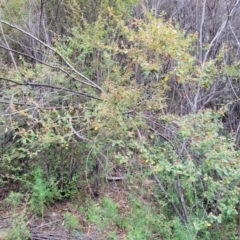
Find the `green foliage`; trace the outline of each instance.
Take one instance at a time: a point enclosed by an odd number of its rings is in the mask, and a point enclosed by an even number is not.
[[[24,212],[20,214],[16,213],[11,215],[11,225],[12,223],[11,229],[8,233],[7,240],[20,240],[27,239],[30,237],[30,233],[26,226],[27,224],[27,218]]]
[[[12,223],[11,229],[8,233],[7,240],[20,240],[27,239],[30,237],[30,233],[26,226],[27,224],[27,218],[24,212],[20,214],[16,213],[11,215],[11,225]]]
[[[14,212],[16,211],[17,207],[21,204],[23,196],[21,193],[12,192],[12,190],[9,194],[9,195],[4,201],[4,205],[13,207]]]
[[[20,240],[27,239],[30,237],[30,233],[26,225],[27,225],[26,221],[27,221],[26,211],[25,207],[22,211],[22,209],[19,210],[18,208],[22,203],[23,194],[12,192],[10,192],[9,196],[4,200],[4,204],[10,206],[8,207],[12,207],[11,218],[10,217],[11,223],[11,227],[9,231],[6,239],[9,240]]]
[[[36,116],[31,115],[28,111],[20,110],[18,112],[21,117],[22,127],[19,127],[19,122],[13,122],[11,128],[17,130],[8,133],[14,136],[13,137],[14,141],[5,148],[4,154],[1,162],[4,176],[9,180],[21,181],[25,189],[35,192],[36,195],[32,201],[33,205],[38,202],[38,193],[44,193],[39,195],[42,203],[47,202],[52,199],[60,199],[63,197],[68,197],[76,191],[76,181],[78,177],[76,174],[77,170],[74,166],[80,164],[76,160],[76,156],[80,154],[85,144],[81,144],[77,145],[77,141],[73,137],[73,135],[69,127],[69,120],[72,116],[67,114],[62,110],[58,112],[54,109],[46,110],[37,109]],[[71,155],[69,157],[69,151],[71,151]],[[44,204],[40,204],[42,209]],[[12,109],[16,110],[14,105]],[[15,173],[14,175],[10,173]]]
[[[135,240],[140,239],[147,239],[154,236],[166,238],[171,235],[171,224],[167,225],[165,221],[166,220],[165,216],[160,213],[150,206],[142,204],[135,196],[129,203],[131,203],[129,211],[120,213],[119,208],[111,199],[107,198],[103,198],[100,202],[100,204],[93,203],[87,207],[87,214],[89,221],[97,225],[98,228],[103,231],[107,231],[107,229],[111,229],[114,225],[124,229],[127,233],[127,239]]]
[[[71,233],[74,230],[78,229],[79,227],[78,219],[69,212],[66,212],[64,215],[64,224]]]
[[[201,236],[203,232],[208,232],[210,237],[211,233],[207,231],[209,226],[215,227],[220,224],[223,229],[225,225],[221,223],[226,221],[229,217],[233,220],[237,213],[236,206],[238,202],[239,182],[238,178],[239,174],[239,164],[238,155],[234,148],[234,144],[230,136],[222,136],[222,127],[218,120],[220,115],[209,110],[197,112],[197,114],[187,115],[178,119],[178,132],[167,142],[162,142],[160,138],[156,138],[154,146],[145,144],[141,151],[142,160],[148,163],[152,172],[162,186],[160,190],[164,188],[166,192],[162,197],[166,198],[167,194],[168,201],[174,204],[178,210],[187,214],[189,222],[193,222],[191,229],[192,234],[196,235],[196,239]],[[168,204],[166,214],[169,216],[176,214],[176,211],[169,212],[169,206]],[[178,153],[180,148],[184,148],[184,152]],[[179,228],[180,233],[175,234],[184,234],[183,230]],[[161,199],[161,192],[156,196]],[[182,195],[184,202],[180,201]],[[193,239],[190,233],[189,238]],[[180,216],[184,219],[184,215]]]
[[[43,170],[39,167],[34,170],[33,175],[34,179],[33,184],[32,182],[30,186],[31,188],[31,198],[29,202],[32,210],[36,213],[40,214],[43,216],[46,203],[51,202],[55,199],[59,199],[60,197],[60,193],[54,181],[54,179],[50,179],[50,181],[46,181],[43,176]]]
[[[55,1],[47,1],[45,7],[47,22],[55,22],[51,6],[58,5],[59,14],[63,19],[55,26],[50,24],[49,29],[60,28],[51,34],[51,42],[62,57],[54,57],[38,45],[29,47],[42,56],[38,59],[46,65],[55,61],[53,68],[30,62],[22,57],[17,58],[18,72],[5,66],[0,66],[4,78],[16,79],[13,81],[4,80],[0,87],[4,90],[2,98],[0,126],[3,148],[0,158],[0,173],[6,183],[18,182],[31,195],[29,203],[33,212],[43,215],[46,204],[66,197],[70,197],[77,192],[77,184],[89,189],[94,179],[101,181],[101,177],[115,166],[126,167],[129,181],[129,189],[136,188],[136,195],[140,196],[148,193],[148,203],[144,203],[135,197],[128,201],[130,212],[121,213],[119,205],[107,197],[100,200],[98,204],[91,202],[85,211],[88,220],[103,232],[108,232],[108,239],[117,239],[117,233],[110,228],[118,227],[126,231],[127,239],[216,239],[225,231],[224,238],[233,239],[236,226],[237,205],[239,201],[239,156],[230,131],[222,124],[223,108],[231,99],[231,90],[236,95],[234,88],[227,83],[230,77],[239,78],[239,65],[228,66],[221,64],[225,58],[223,51],[216,58],[200,63],[194,55],[196,38],[196,34],[189,34],[177,28],[172,20],[165,21],[163,15],[157,17],[139,6],[141,18],[134,17],[133,7],[137,0],[105,0],[101,1],[65,0],[62,7]],[[7,10],[4,19],[20,22],[24,21],[27,5],[21,1],[4,1],[3,5]],[[89,78],[103,90],[99,93],[92,87],[74,78],[77,74],[73,67]],[[78,227],[78,220],[67,211],[64,218],[67,227],[71,232]],[[7,200],[16,209],[21,200],[21,195],[11,193]],[[28,231],[23,227],[14,222],[16,229],[12,236],[20,239]],[[74,91],[83,91],[98,97],[102,100],[89,100]],[[228,96],[211,100],[224,91],[214,91],[223,83]],[[16,29],[6,28],[9,42]],[[24,81],[38,82],[40,86],[23,85]],[[40,35],[47,41],[46,27]],[[103,174],[93,169],[97,162]],[[69,68],[62,64],[67,62],[74,66]],[[147,190],[144,186],[145,182],[151,183]],[[16,49],[23,46],[16,43]],[[36,25],[34,17],[31,24]],[[5,99],[9,104],[6,108]]]
[[[23,20],[27,13],[27,7],[28,5],[26,1],[22,0],[13,0],[9,1],[3,0],[1,1],[0,12],[0,16],[5,20],[10,21],[8,20],[15,21],[19,21]]]
[[[190,35],[184,36],[184,32],[178,30],[173,26],[171,21],[165,23],[161,18],[157,18],[150,13],[146,12],[143,19],[134,19],[132,23],[133,29],[126,26],[122,29],[123,33],[129,41],[134,43],[133,47],[129,48],[125,45],[123,51],[127,52],[127,56],[132,60],[134,64],[139,64],[143,70],[148,76],[150,72],[151,73],[159,73],[159,70],[164,67],[164,62],[173,60],[177,65],[173,71],[176,75],[183,77],[187,75],[193,68],[194,58],[190,54],[191,43],[195,40],[195,35]],[[151,58],[149,61],[149,53],[151,53]],[[137,27],[138,31],[135,30]]]
[[[99,229],[103,230],[108,228],[110,225],[114,224],[119,221],[118,207],[117,206],[111,199],[107,198],[103,198],[98,206],[96,204],[92,202],[88,208],[87,212],[87,216],[90,222],[92,222],[97,225]]]
[[[186,227],[183,225],[181,221],[177,218],[175,220],[174,218],[174,223],[173,227],[174,225],[173,235],[171,239],[174,240],[180,240],[184,239],[188,240],[192,240],[196,239],[196,237],[193,233],[192,235],[193,232],[189,232],[189,227],[191,223]]]
[[[137,240],[138,239],[148,239],[152,237],[159,238],[167,239],[171,234],[171,221],[166,225],[166,219],[164,215],[159,211],[153,207],[147,205],[142,203],[134,197],[131,204],[131,211],[124,216],[122,222],[123,220],[123,226],[126,230],[128,234],[127,235],[127,239]]]
[[[118,64],[112,51],[115,47],[115,43],[119,36],[119,29],[124,23],[123,19],[127,19],[130,15],[132,7],[137,0],[113,1],[106,0],[102,1],[89,1],[76,0],[72,1],[66,1],[65,6],[71,14],[71,19],[68,20],[73,22],[71,29],[71,35],[58,42],[56,40],[56,48],[66,57],[72,60],[77,69],[80,69],[83,74],[93,79],[98,83],[103,82],[103,80],[108,79],[110,75],[118,65]]]

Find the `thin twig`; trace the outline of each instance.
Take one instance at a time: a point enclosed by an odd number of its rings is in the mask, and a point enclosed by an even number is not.
[[[175,213],[176,213],[177,216],[181,219],[184,224],[186,224],[186,220],[185,219],[180,212],[177,207],[171,200],[171,199],[168,194],[166,190],[164,188],[161,182],[154,172],[153,168],[152,168],[151,164],[149,164],[149,168],[151,169],[153,176],[160,189],[163,194],[163,196],[173,208]]]
[[[73,93],[77,95],[80,95],[95,99],[100,100],[101,100],[100,98],[93,96],[83,92],[72,90],[67,88],[61,87],[45,84],[36,83],[30,82],[18,82],[12,79],[7,78],[0,76],[0,79],[13,83],[17,85],[24,86],[41,87],[45,87],[53,89],[56,89],[64,91]]]
[[[73,128],[71,118],[69,118],[69,123],[70,127],[73,132],[79,139],[87,141],[93,143],[93,141],[87,138],[82,136]]]
[[[74,80],[87,85],[93,87],[94,87],[93,85],[79,79],[75,77],[68,72],[64,69],[61,67],[50,64],[43,61],[39,59],[38,59],[35,57],[25,53],[23,53],[13,49],[5,47],[1,45],[0,44],[0,48],[5,49],[5,50],[13,52],[18,54],[32,59],[42,64],[51,68],[59,70],[64,73],[68,76]]]
[[[58,51],[53,48],[36,37],[15,25],[12,24],[6,21],[2,20],[0,20],[0,22],[8,26],[18,30],[19,31],[35,40],[46,47],[47,48],[54,52],[55,54],[59,56],[64,63],[74,72],[79,76],[86,81],[85,84],[88,84],[97,89],[103,92],[103,89],[88,78],[75,69],[62,55],[62,54],[58,52]]]

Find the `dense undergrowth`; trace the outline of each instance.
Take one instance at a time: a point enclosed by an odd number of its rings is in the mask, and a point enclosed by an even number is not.
[[[153,239],[195,240],[238,239],[239,197],[239,129],[237,122],[238,109],[239,61],[229,41],[213,47],[219,48],[213,57],[210,53],[214,42],[204,41],[202,27],[198,33],[181,28],[176,19],[168,18],[168,12],[156,13],[136,0],[90,1],[73,0],[62,3],[47,1],[38,5],[38,1],[3,1],[1,7],[0,38],[1,68],[0,79],[0,133],[2,144],[0,159],[0,184],[5,190],[2,194],[3,208],[11,206],[12,226],[8,239],[27,239],[31,234],[27,226],[27,217],[30,212],[44,218],[47,206],[66,199],[77,206],[77,212],[108,239],[119,239],[119,230],[128,240]],[[82,231],[80,222],[67,210],[64,214],[65,224],[69,232]],[[124,200],[118,201],[103,189],[115,180]],[[238,3],[230,9],[234,13]],[[13,184],[18,188],[11,192]],[[19,205],[23,209],[19,215]],[[203,4],[198,9],[205,9]]]

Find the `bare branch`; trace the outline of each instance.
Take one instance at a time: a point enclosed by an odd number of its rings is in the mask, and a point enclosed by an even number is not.
[[[69,118],[69,124],[71,129],[76,136],[80,139],[93,143],[93,141],[92,141],[89,139],[88,139],[83,136],[82,136],[73,128],[71,118]]]
[[[154,172],[153,168],[152,167],[150,163],[149,166],[152,172],[154,178],[160,189],[163,194],[164,198],[168,201],[171,206],[173,207],[174,211],[179,218],[181,219],[184,224],[188,224],[187,223],[185,219],[180,212],[177,207],[171,200],[171,199],[168,194],[166,190],[164,188],[161,182],[157,176]]]
[[[74,93],[75,95],[79,95],[84,96],[98,100],[102,101],[101,100],[101,99],[96,97],[83,92],[77,91],[62,87],[54,86],[46,84],[35,83],[31,82],[18,82],[14,80],[0,76],[0,79],[10,82],[15,83],[13,84],[24,86],[41,87],[46,87],[48,88],[62,90],[62,91]]]
[[[35,105],[24,102],[16,102],[8,101],[0,100],[0,103],[5,104],[9,104],[20,105],[24,106],[35,107],[33,106]]]
[[[238,4],[239,4],[240,0],[237,0],[235,4],[229,14],[224,21],[221,26],[218,30],[218,31],[210,43],[207,51],[205,54],[203,61],[203,63],[206,62],[207,59],[210,51],[213,45],[213,44],[219,37],[222,33],[229,20],[229,19],[234,13]]]
[[[202,61],[203,47],[203,26],[205,18],[205,12],[206,4],[206,0],[204,0],[203,3],[202,12],[201,21],[199,35],[199,55],[200,61]]]
[[[184,197],[182,188],[181,184],[181,180],[178,174],[176,178],[177,184],[177,191],[179,199],[181,203],[182,207],[183,216],[186,222],[188,222],[188,216],[186,206]]]
[[[0,30],[3,37],[5,43],[8,49],[9,49],[9,45],[4,32],[2,25],[2,23],[0,23]],[[12,52],[10,51],[8,51],[11,59],[15,68],[16,71],[18,71],[17,65],[14,57]]]
[[[59,56],[64,63],[74,72],[79,76],[86,81],[86,85],[88,82],[88,84],[97,89],[103,92],[103,89],[88,78],[75,69],[58,51],[53,48],[36,37],[22,29],[6,21],[2,20],[0,20],[0,22],[8,26],[18,30],[19,31],[35,40],[43,45],[47,48],[54,52],[55,54]]]
[[[15,50],[9,48],[3,47],[5,46],[0,45],[0,48],[5,49],[5,50],[13,52],[23,56],[28,57],[46,66],[59,70],[64,73],[71,78],[74,79],[74,80],[87,85],[93,87],[94,87],[93,85],[79,79],[71,75],[71,74],[61,67],[52,65],[48,63],[42,61],[32,56]]]

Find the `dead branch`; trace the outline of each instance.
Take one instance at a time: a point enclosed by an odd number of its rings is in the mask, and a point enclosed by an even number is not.
[[[2,20],[0,20],[0,22],[12,28],[16,29],[26,35],[38,42],[44,46],[49,49],[53,52],[58,56],[59,56],[62,61],[74,72],[79,76],[86,81],[85,84],[87,84],[103,92],[103,89],[88,78],[75,69],[62,55],[62,54],[58,52],[58,51],[53,48],[36,37],[22,29],[6,21]]]

